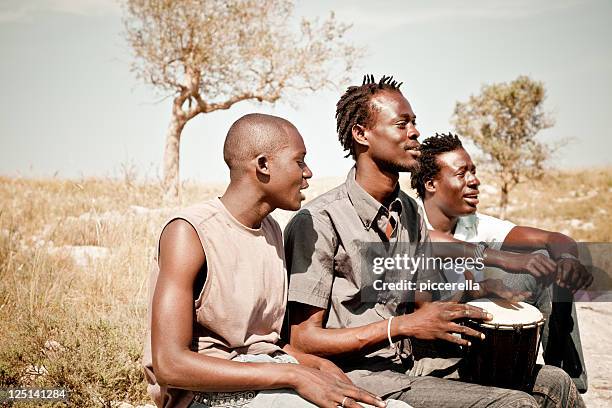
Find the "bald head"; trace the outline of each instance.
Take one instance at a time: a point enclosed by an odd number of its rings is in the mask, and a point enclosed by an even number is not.
[[[249,162],[260,155],[272,155],[289,144],[289,129],[296,129],[290,122],[282,118],[271,115],[255,113],[245,115],[232,124],[228,132],[225,140],[223,152],[224,160],[231,171],[242,171]]]

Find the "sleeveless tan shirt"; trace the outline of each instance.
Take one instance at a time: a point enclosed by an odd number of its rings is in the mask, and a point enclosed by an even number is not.
[[[168,220],[163,226],[176,219],[182,219],[190,223],[197,233],[206,257],[206,279],[202,290],[194,303],[195,317],[192,345],[192,350],[213,357],[231,359],[240,354],[270,354],[281,349],[275,344],[279,339],[286,306],[287,292],[287,282],[281,228],[270,215],[265,218],[258,229],[247,228],[233,217],[218,198],[205,203],[185,209]],[[149,293],[149,321],[144,356],[145,373],[149,384],[149,392],[159,407],[187,407],[193,397],[193,393],[183,390],[160,387],[156,382],[152,365],[150,329],[151,325],[151,302],[159,271],[157,261],[151,270]]]

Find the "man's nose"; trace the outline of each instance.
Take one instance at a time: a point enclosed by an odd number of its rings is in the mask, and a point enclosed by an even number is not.
[[[312,177],[313,176],[312,172],[308,166],[309,165],[305,165],[303,169],[303,178],[308,179]]]
[[[470,172],[467,173],[469,174],[468,181],[468,185],[478,187],[480,184],[480,182],[477,176],[474,174]]]
[[[416,125],[412,125],[412,123],[409,127],[408,135],[410,139],[415,140],[420,136],[420,133],[416,127]]]

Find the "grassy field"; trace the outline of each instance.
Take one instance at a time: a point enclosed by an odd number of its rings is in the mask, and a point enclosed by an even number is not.
[[[0,387],[63,387],[72,391],[70,406],[117,406],[121,401],[135,405],[149,403],[140,364],[145,326],[148,273],[153,256],[156,236],[164,219],[172,210],[163,206],[159,185],[138,183],[129,177],[124,180],[85,179],[81,180],[31,180],[0,177],[0,325]],[[512,193],[508,219],[524,224],[566,232],[578,240],[612,242],[612,168],[602,168],[570,172],[552,172],[542,181],[523,184]],[[221,194],[223,187],[186,184],[183,190],[182,204],[186,205]],[[492,181],[483,176],[482,210],[494,215],[497,194]],[[306,196],[311,198],[343,180],[313,180]]]

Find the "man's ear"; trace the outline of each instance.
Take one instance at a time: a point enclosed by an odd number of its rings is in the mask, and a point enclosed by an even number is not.
[[[436,192],[436,187],[437,189],[436,183],[434,179],[429,179],[424,182],[424,186],[426,191],[433,194],[434,193]]]
[[[361,125],[357,124],[354,124],[351,130],[353,139],[356,143],[357,143],[363,146],[369,146],[369,143],[367,139],[365,127]]]
[[[256,171],[258,175],[270,176],[269,160],[268,156],[262,154],[256,157]]]

